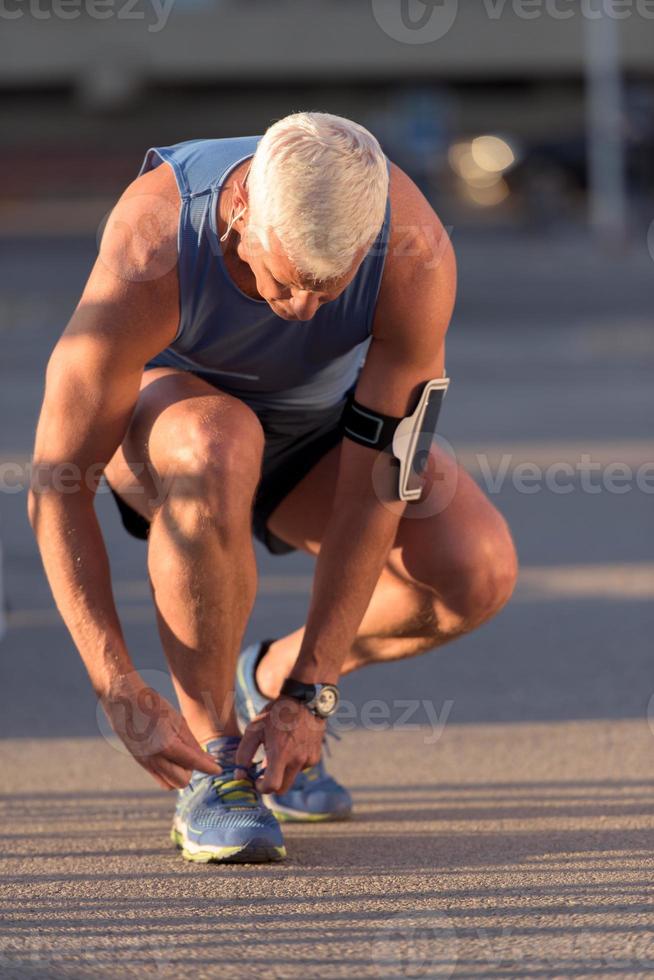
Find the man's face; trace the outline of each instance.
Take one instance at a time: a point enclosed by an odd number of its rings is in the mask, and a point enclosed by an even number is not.
[[[275,233],[271,231],[268,237],[269,250],[265,250],[258,237],[245,229],[238,245],[238,257],[249,265],[255,277],[257,290],[278,317],[291,321],[309,321],[321,306],[336,299],[352,281],[365,254],[365,250],[361,250],[345,276],[325,283],[303,280],[285,254]]]

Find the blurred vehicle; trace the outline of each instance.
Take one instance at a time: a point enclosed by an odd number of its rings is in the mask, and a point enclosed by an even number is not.
[[[547,139],[524,144],[520,158],[507,176],[508,191],[517,197],[520,209],[526,218],[550,223],[556,215],[564,219],[576,218],[585,204],[588,187],[588,157],[585,133],[572,132]],[[650,86],[633,86],[627,89],[622,121],[626,181],[631,198],[633,215],[636,220],[641,212],[645,211],[649,223],[654,193],[654,93]]]

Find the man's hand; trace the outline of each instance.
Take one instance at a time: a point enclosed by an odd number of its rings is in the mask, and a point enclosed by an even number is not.
[[[321,755],[325,721],[317,717],[295,699],[281,696],[267,705],[264,709],[247,727],[236,755],[237,765],[245,769],[251,765],[260,745],[264,746],[266,757],[265,773],[257,782],[257,788],[263,793],[287,792],[300,771],[318,763]]]
[[[191,732],[185,720],[166,699],[146,684],[134,671],[115,680],[109,691],[101,697],[102,706],[115,732],[138,763],[165,789],[182,789],[189,783],[192,769],[218,775],[222,771],[211,755],[203,751]]]

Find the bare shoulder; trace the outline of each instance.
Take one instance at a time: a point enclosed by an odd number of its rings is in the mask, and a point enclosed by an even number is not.
[[[180,205],[180,197],[173,172],[169,166],[163,164],[154,170],[136,178],[125,190],[109,215],[101,239],[99,257],[108,272],[127,282],[157,282],[174,268],[177,262],[177,240]]]
[[[451,280],[454,285],[457,277],[454,253],[449,235],[433,208],[411,178],[396,165],[392,163],[390,181],[391,220],[386,267],[386,271],[390,277],[421,279],[425,285],[430,280],[439,280],[442,287]]]
[[[424,324],[424,330],[432,329],[445,335],[455,301],[457,277],[455,257],[449,234],[430,204],[409,176],[397,166],[392,163],[390,177],[391,220],[385,265],[373,332],[377,336],[397,331],[404,322],[414,334],[420,330],[420,324]]]
[[[141,365],[172,342],[179,326],[179,296],[177,236],[180,201],[173,174],[169,167],[163,165],[154,171],[139,177],[127,187],[109,215],[103,230],[96,260],[77,307],[64,332],[63,358],[71,351],[101,352],[117,366],[121,363]],[[77,340],[77,347],[71,347],[71,340]]]

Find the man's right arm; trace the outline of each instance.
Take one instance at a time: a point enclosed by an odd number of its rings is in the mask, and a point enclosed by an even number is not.
[[[45,395],[37,430],[29,505],[29,514],[55,601],[82,657],[95,690],[104,703],[138,701],[142,692],[127,649],[113,599],[108,558],[94,507],[94,495],[104,468],[123,440],[135,405],[145,362],[168,345],[177,331],[179,312],[176,253],[176,212],[168,175],[157,171],[137,180],[122,197],[109,219],[98,257],[76,311],[52,353],[47,369]],[[185,727],[179,732],[181,719],[171,717],[180,745],[152,763],[137,758],[162,785],[185,785],[185,772],[207,759]]]

